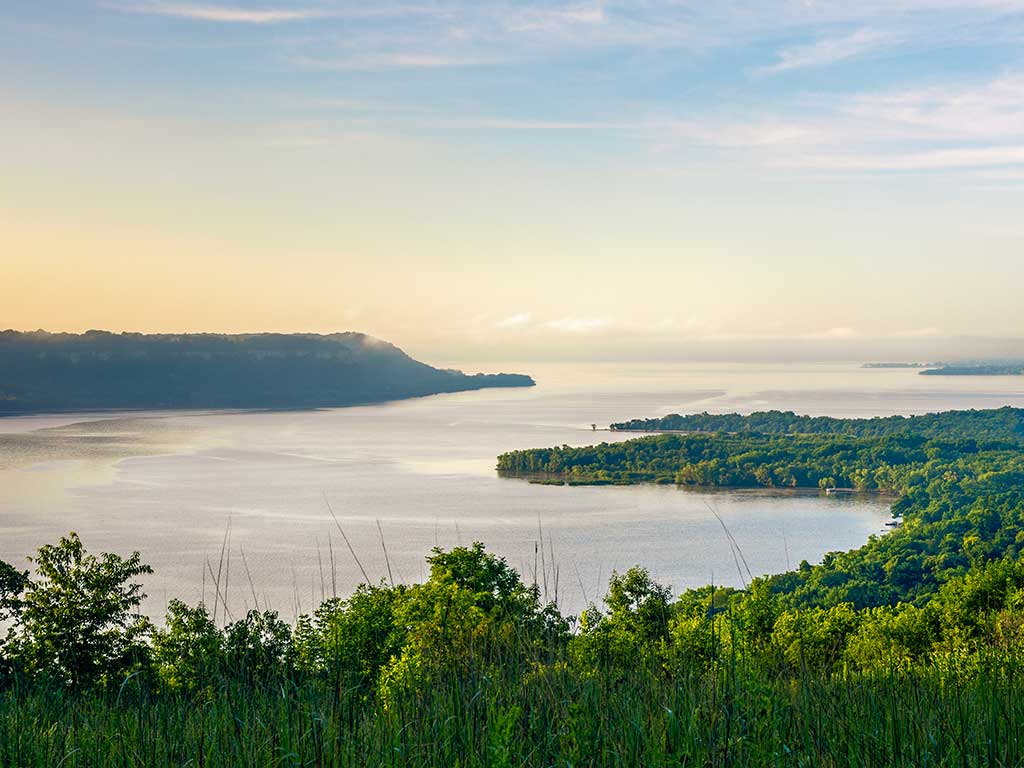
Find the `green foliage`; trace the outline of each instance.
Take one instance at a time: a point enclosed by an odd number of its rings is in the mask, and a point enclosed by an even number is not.
[[[993,376],[1024,375],[1024,364],[1017,362],[1008,362],[993,364],[967,364],[945,365],[920,371],[920,375],[941,376]]]
[[[224,639],[202,603],[192,608],[179,600],[173,599],[169,604],[164,626],[154,631],[152,641],[152,659],[161,683],[169,689],[175,691],[194,692],[208,686],[219,676],[224,664]]]
[[[1024,667],[1020,652],[1024,620],[1024,564],[1014,558],[978,564],[939,587],[924,607],[912,605],[856,610],[849,604],[793,610],[762,581],[745,591],[707,587],[686,593],[676,600],[641,567],[612,576],[603,610],[587,609],[577,635],[549,634],[551,612],[503,561],[476,545],[430,555],[431,578],[414,587],[363,586],[347,600],[329,600],[291,631],[274,613],[254,611],[220,631],[203,607],[172,601],[164,627],[154,631],[151,643],[155,688],[136,676],[119,687],[116,698],[82,686],[62,692],[46,685],[46,670],[0,693],[0,765],[92,765],[142,762],[147,765],[536,765],[783,765],[1018,764],[1024,757],[1024,711],[1017,684]]]
[[[859,626],[861,616],[848,604],[842,604],[829,608],[818,608],[782,613],[775,622],[770,643],[778,653],[780,659],[792,670],[804,670],[825,671],[834,669],[842,658],[849,638]]]
[[[901,434],[867,438],[842,435],[764,435],[756,434],[665,434],[591,446],[522,450],[499,455],[497,468],[502,475],[527,478],[540,474],[576,484],[634,483],[667,480],[686,486],[810,488],[835,487],[900,493],[925,484],[946,472],[980,474],[987,471],[1024,471],[1019,449],[1012,443],[995,441],[981,444],[970,441],[953,441]]]
[[[517,572],[502,559],[486,552],[483,545],[478,542],[469,547],[457,547],[448,552],[435,548],[428,560],[431,569],[429,581],[409,588],[396,608],[396,622],[405,629],[406,644],[382,671],[379,688],[382,700],[387,703],[451,670],[496,669],[508,663],[510,657],[525,665],[548,657],[564,648],[570,626],[553,605],[541,605],[537,587],[523,584]]]
[[[290,651],[291,629],[274,611],[261,611],[254,609],[248,612],[245,617],[228,625],[224,633],[224,655],[227,668],[239,671],[255,680],[262,681],[276,680],[287,672],[286,662]]]
[[[703,413],[687,415],[672,414],[661,418],[633,420],[610,425],[613,430],[632,431],[656,431],[754,433],[768,435],[819,434],[838,434],[861,437],[879,437],[897,434],[912,435],[929,439],[953,439],[960,437],[975,439],[1024,441],[1024,409],[1005,407],[1001,409],[953,411],[921,415],[847,419],[798,415],[790,411],[776,411],[756,412],[748,415]]]
[[[911,605],[901,604],[895,608],[885,607],[862,611],[860,624],[857,630],[847,637],[845,656],[854,669],[865,671],[885,669],[899,670],[905,672],[930,659],[932,649],[940,634],[937,611],[930,605],[921,608]]]
[[[967,675],[945,664],[921,670],[835,676],[805,671],[792,678],[770,674],[740,657],[709,668],[671,671],[642,659],[612,672],[585,672],[565,664],[546,665],[525,673],[512,657],[503,668],[445,671],[413,689],[397,692],[388,708],[368,705],[360,696],[312,681],[294,680],[280,687],[221,685],[198,706],[182,697],[148,693],[132,681],[117,699],[85,692],[69,694],[28,687],[0,692],[0,766],[82,768],[98,766],[289,766],[421,768],[428,766],[645,766],[844,767],[849,766],[955,766],[962,768],[1021,765],[1024,760],[1024,697],[1020,696],[1020,666],[984,662]]]
[[[395,657],[399,655],[406,641],[409,630],[398,621],[398,609],[405,597],[405,587],[361,585],[348,600],[329,599],[318,608],[312,619],[301,619],[293,636],[293,652],[297,668],[307,674],[333,681],[337,687],[362,692],[363,697],[371,697],[376,690],[382,669]]]
[[[496,557],[486,552],[482,543],[476,542],[470,548],[460,547],[447,552],[435,547],[432,555],[427,559],[430,566],[430,581],[439,585],[452,584],[471,593],[480,609],[489,613],[495,611],[519,613],[529,610],[536,601],[536,595],[531,593],[522,583],[517,572],[508,566],[504,559]]]
[[[581,617],[579,634],[572,640],[571,654],[576,662],[585,666],[629,666],[645,654],[662,652],[669,640],[670,589],[653,581],[648,571],[639,567],[633,567],[623,574],[612,573],[605,601],[607,609],[604,613],[594,606],[589,607]]]
[[[136,611],[142,599],[141,585],[132,580],[153,570],[142,562],[138,551],[126,559],[109,553],[97,557],[86,552],[77,534],[71,533],[57,544],[42,546],[32,560],[36,572],[26,579],[17,616],[16,633],[12,641],[13,653],[28,672],[46,676],[76,688],[104,682],[116,683],[146,660],[149,648],[145,641],[152,625]]]
[[[613,572],[609,582],[609,590],[605,600],[609,610],[608,623],[619,625],[645,642],[664,641],[668,635],[669,602],[671,598],[671,588],[655,583],[647,570],[640,567],[633,567],[622,575]]]

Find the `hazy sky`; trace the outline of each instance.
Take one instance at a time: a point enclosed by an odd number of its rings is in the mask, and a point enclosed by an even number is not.
[[[161,331],[366,331],[428,358],[768,356],[776,354],[921,356],[1004,351],[1024,332],[1024,0],[795,1],[645,0],[558,2],[280,0],[274,4],[120,0],[12,0],[0,14],[0,327]]]

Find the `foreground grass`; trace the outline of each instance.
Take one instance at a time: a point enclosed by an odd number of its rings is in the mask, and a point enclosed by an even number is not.
[[[285,681],[257,685],[224,679],[218,687],[187,697],[143,692],[131,681],[117,694],[76,694],[37,685],[0,694],[0,767],[67,766],[668,766],[1024,766],[1024,699],[1018,665],[994,666],[967,675],[935,667],[918,673],[846,678],[807,677],[772,679],[752,669],[726,665],[704,674],[673,674],[650,667],[580,674],[561,663],[522,668],[514,663],[501,669],[450,671],[396,695],[389,703],[370,703],[357,691],[337,691],[322,683]]]

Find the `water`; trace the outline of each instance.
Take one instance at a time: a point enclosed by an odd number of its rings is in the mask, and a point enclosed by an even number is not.
[[[127,553],[137,548],[157,572],[147,580],[147,611],[159,617],[170,597],[213,603],[213,583],[228,525],[227,600],[233,616],[258,602],[291,617],[335,592],[346,595],[363,577],[326,508],[328,500],[370,579],[388,578],[381,533],[395,581],[422,580],[429,548],[481,541],[555,596],[565,610],[576,611],[602,595],[610,572],[639,563],[677,591],[710,582],[739,585],[742,579],[713,508],[731,529],[754,574],[777,572],[830,551],[852,548],[883,532],[889,504],[881,497],[823,497],[816,493],[737,491],[696,492],[666,487],[551,487],[495,477],[495,456],[504,450],[620,439],[628,435],[591,431],[590,425],[675,412],[786,409],[817,415],[859,416],[1024,404],[1024,379],[1011,377],[921,377],[911,370],[864,370],[852,365],[756,366],[728,365],[622,366],[501,366],[535,374],[539,387],[454,394],[371,407],[299,412],[84,414],[0,419],[0,558],[16,564],[40,545],[76,529],[90,549]],[[535,546],[544,537],[543,561]]]

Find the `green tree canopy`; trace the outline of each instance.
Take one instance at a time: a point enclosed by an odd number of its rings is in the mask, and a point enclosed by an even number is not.
[[[42,671],[74,687],[86,686],[121,677],[147,655],[148,647],[145,642],[151,628],[150,622],[136,611],[145,596],[135,578],[153,572],[136,551],[128,559],[107,553],[97,556],[87,553],[78,535],[72,532],[57,544],[42,546],[31,560],[36,572],[25,579],[15,644],[29,671]]]

